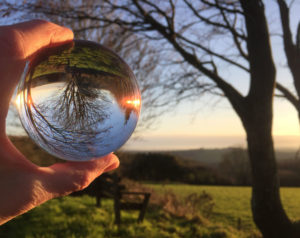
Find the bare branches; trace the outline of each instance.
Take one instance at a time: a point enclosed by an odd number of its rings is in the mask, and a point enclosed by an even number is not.
[[[289,66],[293,68],[295,65],[295,46],[292,39],[292,34],[290,29],[289,20],[289,9],[285,1],[283,0],[279,0],[277,1],[279,6],[281,17],[281,21],[283,33],[284,38],[283,36],[285,50],[288,61]]]
[[[207,5],[211,7],[214,7],[226,12],[231,13],[237,14],[244,15],[244,13],[243,11],[238,9],[237,6],[239,6],[240,2],[236,0],[234,1],[222,1],[214,0],[215,3],[213,3],[209,1],[205,0],[201,0],[201,2],[206,4]]]
[[[229,19],[228,19],[224,10],[220,9],[222,17],[226,24],[227,30],[228,28],[231,34],[236,47],[238,50],[240,54],[243,58],[247,60],[249,59],[247,54],[244,51],[242,47],[242,44],[239,39],[240,37],[243,41],[244,40],[247,38],[243,35],[241,35],[236,31],[235,26],[230,24]],[[236,24],[237,18],[235,14],[234,17],[234,24]]]
[[[257,54],[265,52],[265,50],[258,50],[255,56],[249,55],[249,42],[258,42],[249,38],[256,34],[249,32],[249,27],[244,23],[247,17],[244,13],[250,9],[242,8],[240,1],[204,0],[195,1],[185,0],[180,1],[168,0],[161,1],[151,0],[98,1],[90,0],[83,5],[78,4],[74,7],[62,9],[58,8],[52,9],[43,3],[35,7],[34,4],[28,5],[32,11],[43,13],[53,17],[56,15],[74,22],[90,21],[88,25],[77,25],[74,30],[77,34],[92,34],[95,30],[109,28],[113,26],[138,35],[138,38],[151,40],[159,52],[166,54],[164,62],[170,62],[163,67],[174,67],[173,62],[186,62],[197,70],[206,81],[222,90],[237,111],[241,109],[244,99],[235,87],[227,82],[231,79],[227,79],[219,69],[221,67],[229,67],[241,69],[247,73],[258,65]],[[166,46],[173,46],[173,52],[166,52]],[[187,81],[196,88],[191,77],[187,77]],[[269,64],[265,71],[275,71]],[[182,65],[176,64],[181,73]],[[23,9],[27,6],[17,6]],[[254,91],[261,89],[257,86]],[[119,48],[125,45],[119,44]],[[256,51],[251,48],[252,53]],[[103,30],[103,35],[107,34]],[[252,78],[257,77],[252,74]],[[261,26],[258,27],[263,30]]]
[[[149,25],[149,24],[161,34],[165,37],[165,38],[185,60],[187,62],[212,80],[224,93],[232,104],[234,108],[240,112],[242,110],[242,103],[243,99],[239,92],[229,84],[217,74],[215,69],[211,70],[205,66],[205,64],[198,59],[195,53],[190,53],[177,41],[177,37],[173,29],[169,29],[163,25],[151,16],[143,7],[137,0],[133,0],[133,3],[144,17],[145,24]]]
[[[298,26],[296,38],[296,44],[294,44],[290,27],[289,10],[289,8],[287,4],[284,0],[277,0],[280,12],[283,35],[284,48],[289,68],[293,76],[294,84],[295,87],[298,95],[298,99],[300,96],[300,50],[299,46],[300,30],[300,23]],[[299,100],[296,104],[294,96],[293,98],[291,93],[290,93],[286,90],[280,90],[286,97],[295,107],[298,110],[299,116],[300,114]]]
[[[300,100],[294,95],[286,88],[281,84],[277,82],[276,85],[276,87],[289,102],[299,111],[300,111]]]
[[[200,49],[201,49],[207,53],[208,54],[219,58],[225,61],[226,62],[238,67],[239,68],[247,72],[249,72],[249,69],[241,64],[235,61],[228,58],[223,55],[216,53],[204,46],[191,40],[190,40],[183,36],[178,34],[176,34],[176,37],[182,40],[187,43],[197,47]]]
[[[144,111],[142,115],[142,124],[139,125],[139,129],[147,127],[160,115],[166,110],[166,106],[171,104],[166,95],[171,96],[176,92],[166,92],[167,88],[163,88],[163,81],[167,79],[168,75],[161,72],[162,68],[159,63],[160,59],[160,55],[165,49],[162,50],[149,42],[142,34],[138,35],[134,34],[134,31],[129,31],[131,26],[141,25],[141,20],[121,22],[126,25],[128,23],[127,27],[120,27],[121,21],[117,18],[122,16],[122,14],[113,15],[116,13],[110,9],[110,1],[104,4],[98,4],[98,1],[91,0],[85,1],[85,5],[78,5],[74,6],[70,4],[59,1],[54,1],[49,4],[39,4],[39,1],[32,0],[22,5],[14,5],[8,4],[6,7],[10,8],[10,11],[14,11],[25,14],[25,18],[31,17],[34,18],[38,17],[47,18],[52,21],[62,25],[66,25],[73,29],[76,36],[82,39],[87,39],[96,41],[116,51],[132,68],[138,80],[142,94]],[[139,14],[126,6],[118,5],[120,11],[134,13],[134,17]],[[135,30],[139,30],[139,26]],[[147,31],[147,27],[143,30]]]
[[[209,18],[211,17],[203,16],[200,13],[200,11],[207,8],[203,7],[203,9],[198,10],[187,0],[183,0],[197,18],[202,21],[211,26],[216,26],[214,27],[222,28],[226,30],[229,29],[227,24],[224,24],[219,21],[214,21]],[[218,8],[219,12],[224,12],[225,9],[218,4],[212,4],[205,1],[201,1],[203,2],[209,6],[214,8],[214,10]],[[235,31],[235,36],[239,38],[245,39],[245,36],[239,33],[232,28],[231,30]],[[233,13],[232,11],[229,12]],[[237,13],[236,11],[235,14]]]
[[[292,53],[293,51],[293,47],[294,47],[292,39],[292,35],[289,24],[289,9],[285,1],[283,0],[277,0],[279,7],[281,16],[281,20],[282,28],[284,36],[284,42],[285,48],[287,52]]]

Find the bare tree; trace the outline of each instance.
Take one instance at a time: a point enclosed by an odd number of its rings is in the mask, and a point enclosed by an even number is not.
[[[121,0],[111,1],[94,1],[92,5],[79,3],[72,8],[60,9],[51,9],[45,4],[36,5],[31,3],[16,7],[59,17],[71,20],[83,20],[94,22],[89,26],[97,28],[96,22],[104,26],[112,24],[137,35],[160,47],[160,51],[164,53],[167,51],[165,62],[169,62],[174,70],[174,65],[180,65],[187,70],[185,74],[181,72],[174,80],[166,83],[166,87],[177,90],[178,97],[191,91],[193,96],[201,95],[206,92],[225,96],[240,119],[247,134],[248,150],[252,173],[252,197],[251,202],[254,221],[265,238],[272,238],[299,237],[299,231],[287,216],[282,206],[280,198],[278,176],[272,136],[273,98],[276,70],[273,60],[270,42],[270,36],[264,10],[264,4],[262,0],[236,0],[232,1],[220,0],[201,0],[197,1],[185,0],[178,1],[168,0],[157,1],[153,0]],[[245,75],[243,80],[249,80],[249,92],[242,93],[231,82],[224,72],[224,67],[231,67]],[[284,24],[286,14],[284,1],[278,0],[281,11],[281,19]],[[296,64],[294,57],[289,65],[294,65],[292,61]],[[94,12],[89,9],[95,9],[100,10]]]
[[[224,94],[241,120],[247,135],[248,149],[252,170],[253,185],[252,194],[252,208],[254,221],[265,237],[297,237],[294,229],[281,204],[279,192],[279,186],[272,135],[272,105],[276,71],[272,56],[268,28],[264,11],[264,3],[259,0],[248,1],[244,0],[236,1],[192,1],[184,0],[176,3],[172,0],[164,1],[133,0],[117,2],[105,1],[106,11],[122,13],[114,19],[104,17],[109,12],[104,12],[101,21],[118,24],[134,32],[139,32],[148,38],[158,38],[169,43],[182,59],[204,75]],[[221,70],[223,65],[230,65],[249,75],[249,91],[244,97],[224,76]],[[216,37],[222,37],[222,42],[228,40],[231,47],[224,51],[224,47],[211,47],[206,40],[215,45],[217,41]],[[181,19],[183,14],[190,17]]]

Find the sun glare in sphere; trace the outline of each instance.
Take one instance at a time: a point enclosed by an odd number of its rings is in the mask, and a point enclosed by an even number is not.
[[[21,96],[22,95],[18,94],[15,99],[14,102],[14,103],[19,110],[21,103]]]
[[[138,99],[134,100],[128,100],[125,102],[129,105],[133,105],[131,106],[138,107],[140,104],[140,100]]]
[[[32,106],[32,101],[31,97],[28,97],[27,105],[30,107]]]

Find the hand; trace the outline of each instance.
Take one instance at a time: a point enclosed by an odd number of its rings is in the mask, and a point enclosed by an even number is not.
[[[71,30],[46,21],[39,20],[35,20],[14,25],[0,27],[0,135],[0,225],[17,216],[55,197],[66,195],[74,191],[80,190],[88,186],[95,178],[103,173],[117,168],[119,164],[118,158],[112,154],[106,156],[95,160],[84,162],[68,162],[60,164],[55,164],[49,167],[38,167],[25,158],[14,146],[7,137],[5,130],[5,122],[11,97],[16,86],[19,80],[25,64],[26,59],[40,49],[55,44],[60,44],[69,41],[73,39],[73,34]]]

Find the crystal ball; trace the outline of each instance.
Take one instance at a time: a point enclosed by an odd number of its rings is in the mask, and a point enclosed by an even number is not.
[[[119,56],[107,48],[96,43],[88,41],[75,40],[65,44],[42,49],[30,58],[27,62],[18,87],[16,102],[21,123],[31,139],[49,153],[61,159],[75,161],[85,161],[100,157],[118,149],[129,139],[135,128],[139,117],[141,104],[141,97],[137,82],[131,69]]]

